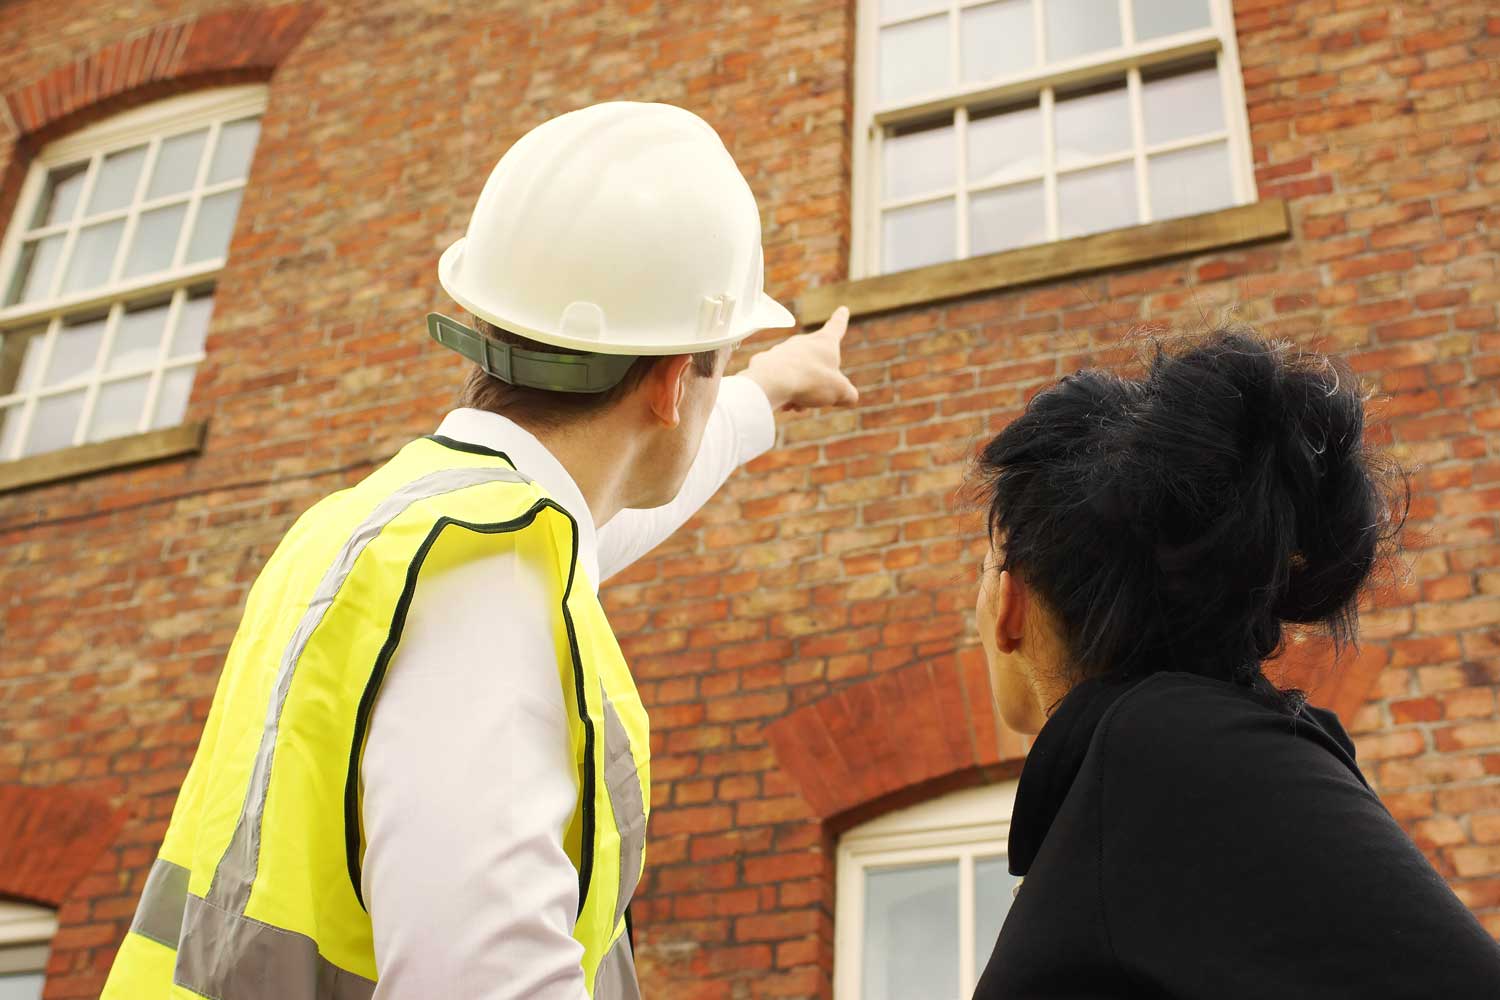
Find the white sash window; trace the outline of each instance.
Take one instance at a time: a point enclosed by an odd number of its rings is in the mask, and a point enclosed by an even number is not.
[[[859,0],[857,41],[852,279],[1251,203],[1256,195],[1230,0]]]
[[[1007,846],[1016,782],[1009,782],[958,792],[877,818],[844,834],[838,846],[835,942],[835,1000],[907,1000],[914,997],[969,997],[989,958],[1019,881],[1008,873]]]
[[[264,86],[223,88],[165,100],[117,116],[48,145],[33,162],[0,251],[0,462],[172,426],[183,420],[214,302],[214,279],[224,264],[258,137],[265,96]]]

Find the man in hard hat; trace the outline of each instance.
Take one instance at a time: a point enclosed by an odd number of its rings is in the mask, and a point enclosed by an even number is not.
[[[230,1000],[639,997],[625,915],[642,870],[650,794],[648,719],[597,595],[598,583],[653,548],[702,505],[737,466],[772,446],[776,409],[850,404],[858,394],[838,369],[846,310],[816,334],[794,337],[754,357],[744,376],[722,379],[730,347],[758,329],[794,326],[793,316],[764,293],[759,218],[752,194],[715,132],[694,114],[666,105],[607,103],[547,121],[514,144],[488,177],[465,235],[441,256],[439,281],[475,323],[429,316],[431,336],[475,362],[458,409],[356,486],[322,500],[296,522],[253,586],[196,754],[107,987],[105,998],[206,997]]]

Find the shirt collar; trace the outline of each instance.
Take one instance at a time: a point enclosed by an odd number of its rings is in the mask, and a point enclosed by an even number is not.
[[[438,435],[502,452],[511,459],[517,470],[535,481],[575,519],[578,532],[578,559],[591,585],[597,593],[599,575],[597,533],[593,516],[572,476],[533,434],[509,419],[491,412],[472,408],[459,408],[448,413],[438,428]]]

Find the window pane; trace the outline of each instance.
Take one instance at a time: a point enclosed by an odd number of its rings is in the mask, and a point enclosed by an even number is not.
[[[880,33],[879,56],[879,80],[880,102],[885,105],[946,88],[950,85],[948,15],[940,15],[883,29]]]
[[[243,189],[237,189],[202,199],[185,263],[192,263],[223,257],[227,249],[240,203]]]
[[[1044,242],[1046,238],[1046,216],[1043,185],[1038,182],[972,194],[969,201],[971,254],[978,255]]]
[[[953,861],[934,864],[867,870],[865,888],[862,1000],[911,1000],[915,998],[958,998],[958,863]]]
[[[1014,889],[1020,880],[1009,873],[1007,859],[999,858],[977,858],[974,863],[975,935],[975,949],[976,967],[982,970],[993,951],[1000,931],[1013,899]]]
[[[23,404],[15,403],[0,409],[0,461],[10,460],[14,455],[14,448],[17,442],[23,410]]]
[[[951,198],[889,211],[883,214],[882,246],[883,270],[889,273],[954,259],[956,255],[956,218],[955,203]]]
[[[106,315],[93,318],[66,322],[58,331],[42,386],[55,386],[93,372],[96,368],[107,320]]]
[[[1120,46],[1122,42],[1118,0],[1042,0],[1045,4],[1045,29],[1049,60],[1062,60]]]
[[[7,304],[34,302],[46,297],[50,289],[65,237],[63,233],[37,241],[32,241],[24,244],[19,257],[16,275],[7,298]]]
[[[1147,145],[1156,145],[1182,138],[1220,131],[1224,128],[1223,108],[1218,71],[1213,65],[1161,76],[1143,78],[1142,97]]]
[[[172,342],[170,356],[176,358],[197,354],[203,350],[205,340],[214,305],[212,289],[194,293],[184,304]]]
[[[124,219],[114,221],[82,229],[74,245],[62,287],[64,293],[79,291],[97,287],[108,280],[124,225]]]
[[[1064,238],[1130,226],[1138,223],[1138,217],[1133,163],[1128,162],[1059,176],[1058,182],[1060,238]]]
[[[918,14],[946,4],[946,0],[880,0],[880,19],[884,22]]]
[[[202,153],[207,137],[207,128],[172,137],[162,142],[146,197],[152,199],[185,191],[193,187]]]
[[[171,304],[164,302],[126,310],[115,335],[106,370],[112,372],[153,366],[160,355],[160,348]]]
[[[936,127],[890,133],[882,143],[884,191],[885,198],[892,200],[920,194],[951,190],[955,185],[956,164],[955,131],[952,123]]]
[[[1121,85],[1110,89],[1090,91],[1059,99],[1055,106],[1055,129],[1058,167],[1062,168],[1090,161],[1101,156],[1128,151],[1132,146],[1131,118],[1126,88]]]
[[[85,177],[87,162],[82,162],[53,170],[49,174],[45,191],[39,203],[32,222],[33,227],[49,226],[71,220],[77,206]]]
[[[186,411],[196,367],[192,365],[169,370],[163,375],[156,405],[156,411],[151,423],[151,429],[175,426],[181,423]]]
[[[1038,175],[1043,169],[1043,132],[1040,108],[1036,104],[1017,109],[1006,109],[970,118],[967,137],[967,179],[970,186]]]
[[[24,447],[21,452],[22,456],[37,454],[71,446],[81,416],[85,395],[84,390],[80,390],[38,400]]]
[[[1136,39],[1142,41],[1197,28],[1207,27],[1211,24],[1208,0],[1149,0],[1145,3],[1138,0],[1133,9]]]
[[[207,180],[208,185],[246,176],[250,165],[260,129],[260,118],[251,118],[225,124],[221,129],[218,143]]]
[[[25,392],[36,386],[40,372],[40,360],[44,344],[45,324],[34,327],[10,331],[0,336],[0,397],[16,392]]]
[[[147,146],[141,145],[106,156],[98,172],[88,206],[88,214],[92,215],[125,207],[133,201],[137,183],[144,162]]]
[[[123,276],[132,277],[164,270],[170,266],[175,252],[187,207],[185,202],[144,213],[140,216],[130,249],[127,255]]]
[[[1035,61],[1031,0],[1004,0],[1006,1],[963,9],[961,27],[961,61],[963,82],[973,82],[1017,73],[1034,65]]]
[[[19,973],[0,975],[0,1000],[41,1000],[45,975],[39,971],[35,973]]]
[[[105,384],[100,387],[86,440],[95,441],[136,433],[144,410],[150,379],[148,375]]]
[[[1233,205],[1234,201],[1231,170],[1226,142],[1216,143],[1153,156],[1148,162],[1148,176],[1153,219],[1163,219],[1209,211]]]

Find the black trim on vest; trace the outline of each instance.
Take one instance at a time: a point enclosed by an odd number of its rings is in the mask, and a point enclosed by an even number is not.
[[[517,518],[497,523],[472,523],[445,516],[438,519],[409,564],[403,589],[396,605],[387,639],[379,652],[357,710],[344,797],[344,811],[347,866],[356,898],[367,911],[362,893],[358,775],[367,729],[377,693],[401,637],[422,565],[439,536],[449,525],[484,534],[503,534],[527,528],[544,509],[554,509],[566,517],[572,530],[570,570],[562,599],[562,611],[572,655],[576,695],[584,733],[584,761],[581,796],[581,855],[579,867],[579,910],[581,914],[590,886],[594,859],[595,815],[595,732],[588,708],[581,653],[569,604],[576,573],[578,550],[578,525],[572,515],[554,501],[543,498]]]
[[[449,449],[473,454],[502,459],[515,470],[515,463],[506,453],[480,445],[437,434],[424,435],[424,438]]]

